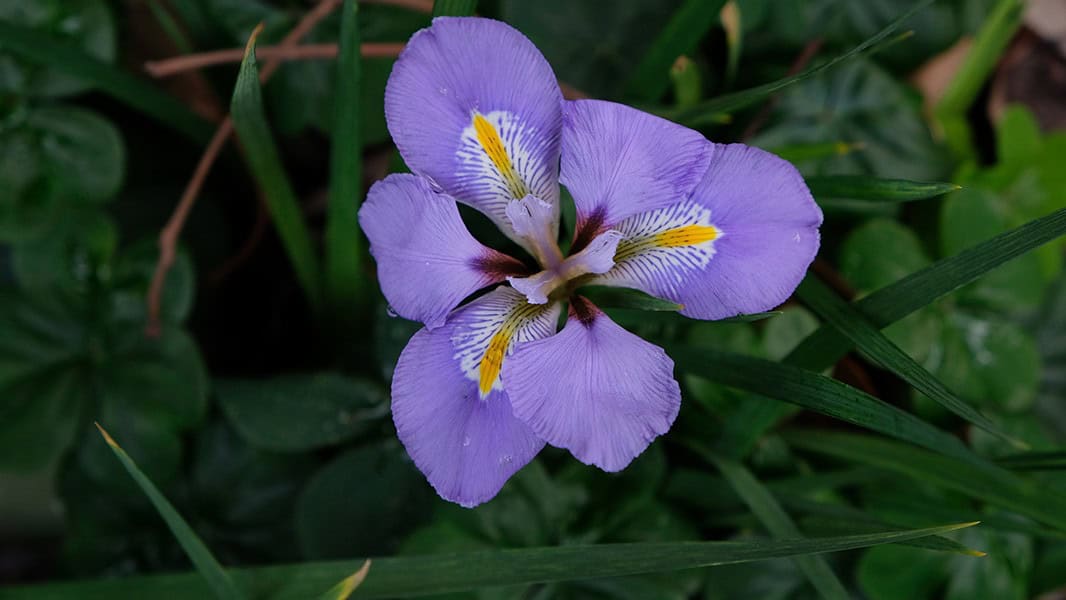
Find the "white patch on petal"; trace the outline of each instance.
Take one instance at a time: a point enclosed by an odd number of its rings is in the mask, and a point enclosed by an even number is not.
[[[507,206],[511,201],[532,195],[553,204],[553,210],[557,213],[558,189],[549,160],[544,160],[549,151],[535,127],[525,125],[517,115],[504,111],[493,111],[485,114],[473,111],[471,115],[471,124],[463,130],[457,152],[459,180],[466,181],[464,192],[478,202],[477,206],[489,214],[499,223],[508,223],[505,218]],[[483,119],[479,132],[478,119]]]
[[[595,282],[610,285],[626,285],[635,286],[643,282],[657,281],[671,292],[675,292],[683,286],[690,272],[705,269],[715,254],[715,241],[725,234],[711,222],[711,210],[695,202],[685,201],[669,207],[640,214],[626,219],[612,229],[623,234],[614,256],[615,266],[609,272],[596,278]]]
[[[529,304],[524,295],[508,287],[501,287],[475,301],[465,312],[451,339],[455,352],[454,356],[465,376],[478,383],[482,399],[493,390],[503,390],[499,375],[503,359],[512,352],[516,344],[543,338],[554,334],[560,308],[558,304],[542,305]]]

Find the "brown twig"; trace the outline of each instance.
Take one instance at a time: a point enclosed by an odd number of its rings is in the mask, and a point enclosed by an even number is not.
[[[409,9],[418,12],[431,14],[433,10],[433,0],[360,0],[360,3],[367,4],[371,4],[390,5]]]
[[[755,135],[768,121],[774,109],[780,101],[780,94],[774,94],[762,107],[742,134],[741,141],[746,141]],[[800,73],[817,54],[825,41],[821,38],[817,38],[807,43],[803,49],[793,62],[788,71],[786,76],[792,76]]]
[[[149,289],[147,299],[148,317],[145,334],[155,337],[161,333],[160,312],[162,294],[167,274],[175,259],[177,242],[185,222],[213,164],[225,143],[233,132],[232,121],[228,116],[219,126],[204,152],[175,209],[159,236],[160,254]],[[292,48],[339,5],[342,0],[320,0],[283,39],[279,47]],[[265,82],[274,74],[281,64],[281,59],[274,58],[267,61],[260,74],[260,81]]]
[[[187,71],[211,66],[241,62],[244,50],[240,48],[233,48],[192,54],[166,59],[146,62],[144,66],[147,72],[155,78],[167,77]],[[338,44],[310,44],[291,47],[275,46],[265,46],[257,48],[256,53],[258,58],[284,61],[311,59],[331,59],[338,55]],[[397,57],[404,47],[404,43],[363,43],[360,48],[363,58]]]

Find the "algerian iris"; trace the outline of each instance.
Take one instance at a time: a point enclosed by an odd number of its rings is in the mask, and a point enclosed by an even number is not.
[[[620,104],[594,100],[565,101],[549,64],[528,39],[504,23],[480,18],[440,18],[413,36],[397,61],[386,87],[385,108],[390,133],[412,174],[394,174],[372,186],[359,218],[369,240],[384,294],[395,313],[426,325],[408,343],[394,371],[391,408],[399,439],[441,497],[468,507],[487,501],[547,443],[570,451],[579,460],[607,471],[621,470],[673,424],[682,398],[670,357],[660,348],[623,329],[580,294],[583,285],[630,287],[682,305],[681,314],[698,319],[717,319],[767,310],[788,299],[817,252],[822,215],[796,169],[782,159],[749,146],[714,144],[695,131]],[[456,202],[481,211],[535,260],[537,268],[481,244],[465,229]],[[576,209],[575,233],[568,257],[559,248],[560,182],[571,192]],[[564,303],[569,317],[560,331],[557,325]],[[490,290],[462,304],[477,291]]]

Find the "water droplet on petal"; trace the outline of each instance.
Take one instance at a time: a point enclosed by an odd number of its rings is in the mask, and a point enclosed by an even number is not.
[[[471,438],[469,436],[465,436],[462,442],[462,447],[466,447],[470,446],[471,442]]]
[[[448,88],[444,87],[442,87],[438,89],[439,93],[443,95],[447,95],[448,93]]]
[[[386,308],[386,312],[389,317],[394,318],[398,317],[399,316],[397,312],[390,306],[392,305],[387,305]]]
[[[503,465],[504,464],[510,464],[513,460],[513,456],[508,454],[506,454],[501,456],[499,460],[499,464]]]

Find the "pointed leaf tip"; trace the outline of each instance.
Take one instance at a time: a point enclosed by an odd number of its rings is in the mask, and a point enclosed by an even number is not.
[[[114,449],[122,450],[121,448],[109,434],[98,422],[94,422],[94,424],[97,428],[101,434],[107,444]]]
[[[320,600],[347,600],[350,596],[364,581],[372,564],[371,560],[367,559],[357,571],[343,580],[324,594]]]
[[[264,28],[264,22],[259,22],[253,30],[246,44],[243,60],[248,60],[249,56],[254,52],[256,41],[258,37]]]

